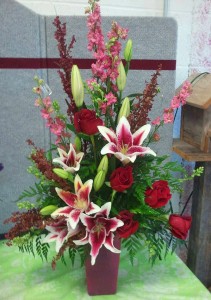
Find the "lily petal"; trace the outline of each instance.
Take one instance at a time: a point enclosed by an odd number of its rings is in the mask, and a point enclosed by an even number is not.
[[[81,212],[80,219],[82,223],[86,228],[86,229],[89,233],[95,225],[95,218],[93,217],[87,216],[86,214],[82,213]]]
[[[116,143],[117,138],[115,133],[111,130],[108,128],[104,126],[97,126],[99,131],[104,137],[104,138],[109,142],[117,144]]]
[[[151,128],[151,125],[149,124],[147,124],[143,126],[139,129],[133,134],[133,145],[142,145],[143,141],[145,140],[149,133]]]
[[[109,235],[111,231],[112,232],[116,231],[117,228],[122,226],[124,225],[123,221],[120,220],[114,217],[115,218],[107,219],[105,220],[104,225],[105,223],[106,235]]]
[[[120,152],[116,152],[114,155],[125,165],[129,163],[130,162],[134,163],[133,162],[135,161],[136,157],[136,155],[131,156],[127,155],[124,155],[124,154]]]
[[[69,217],[69,215],[73,209],[73,208],[69,206],[65,206],[65,207],[58,208],[58,209],[54,211],[51,215],[52,218],[55,218],[59,216],[64,216]]]
[[[87,215],[94,214],[100,211],[100,207],[96,204],[92,202],[91,202],[88,208],[85,212]]]
[[[133,142],[133,138],[130,129],[130,125],[127,119],[123,116],[120,120],[118,125],[116,129],[117,139],[117,144],[121,147],[123,145],[127,145],[129,147],[131,146]]]
[[[61,158],[65,158],[66,159],[68,155],[67,154],[63,149],[59,148],[56,150],[58,150],[60,157]]]
[[[122,251],[114,247],[113,242],[114,238],[114,234],[112,233],[110,233],[106,238],[104,245],[107,249],[114,253],[119,253]]]
[[[93,180],[91,179],[87,181],[86,181],[82,187],[81,185],[81,187],[77,192],[78,199],[86,201],[88,204],[89,202],[89,195],[91,191],[93,183]]]
[[[76,158],[76,154],[75,149],[74,149],[72,144],[70,144],[70,148],[68,153],[67,158],[66,164],[69,166],[70,164],[70,166],[74,166],[75,164]]]
[[[56,252],[58,253],[60,249],[64,243],[68,232],[67,229],[68,228],[64,228],[60,233],[57,238],[56,241]]]
[[[118,151],[117,146],[113,143],[109,143],[107,144],[101,149],[101,153],[102,155],[110,153],[111,154],[113,154]]]
[[[74,186],[76,194],[77,194],[78,191],[81,187],[83,185],[81,179],[79,175],[77,174],[75,177],[74,182]]]
[[[80,240],[73,240],[73,242],[77,245],[84,245],[88,243],[89,241],[88,237],[88,233],[87,231],[85,237]]]
[[[143,155],[150,154],[154,156],[156,156],[156,153],[148,147],[137,146],[133,146],[128,150],[128,154],[137,155]]]
[[[47,243],[55,241],[57,239],[58,235],[57,233],[49,233],[49,234],[45,236],[46,237],[42,239],[42,243]]]
[[[68,205],[72,207],[74,206],[75,201],[77,198],[78,197],[74,194],[68,191],[63,190],[56,187],[55,189],[59,197]]]
[[[104,243],[106,239],[106,233],[105,228],[101,228],[101,230],[96,232],[90,232],[89,237],[89,242],[91,246],[91,253],[90,251],[91,259],[91,265],[94,265],[95,263],[96,258],[99,253],[100,248],[101,248]]]
[[[99,212],[95,215],[97,216],[100,215],[108,217],[110,213],[111,207],[111,202],[108,202],[106,203],[101,207]]]
[[[80,217],[81,211],[76,209],[73,209],[70,213],[68,217],[68,221],[72,228],[75,229],[80,219]]]

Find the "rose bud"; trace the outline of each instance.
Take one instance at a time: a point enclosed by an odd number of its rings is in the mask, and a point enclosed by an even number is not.
[[[106,175],[104,171],[103,172],[102,170],[98,172],[94,179],[94,184],[93,184],[95,192],[96,191],[97,191],[101,188],[105,181],[105,175]]]
[[[133,40],[129,39],[126,44],[124,51],[124,58],[128,63],[132,58],[132,41]]]
[[[108,159],[107,155],[104,155],[100,162],[100,163],[98,167],[97,172],[104,171],[105,173],[106,174],[108,170]]]
[[[40,210],[40,214],[44,216],[51,215],[57,208],[58,210],[58,207],[54,205],[49,205],[45,207]]]
[[[118,119],[118,123],[120,119],[123,115],[124,116],[127,118],[129,116],[130,112],[130,101],[128,97],[127,97],[123,100],[122,105],[119,112]]]
[[[81,149],[81,139],[77,136],[76,136],[74,141],[75,149],[78,153]]]
[[[118,72],[119,74],[116,81],[117,85],[119,91],[123,91],[125,87],[126,83],[126,77],[127,79],[124,66],[122,62],[123,61],[121,61],[118,67]]]
[[[145,192],[145,201],[150,207],[155,208],[159,208],[165,206],[171,198],[172,194],[171,196],[170,190],[168,184],[168,182],[164,180],[157,180],[159,181],[155,181],[152,185],[152,187],[147,188]]]
[[[169,218],[169,222],[170,228],[172,235],[173,235],[178,238],[184,240],[187,238],[188,232],[190,228],[192,220],[192,217],[190,216],[182,216],[175,214],[171,214]]]
[[[73,98],[77,107],[81,107],[83,103],[84,99],[84,89],[83,82],[81,77],[80,72],[77,65],[73,65],[72,67],[71,74],[71,86]]]

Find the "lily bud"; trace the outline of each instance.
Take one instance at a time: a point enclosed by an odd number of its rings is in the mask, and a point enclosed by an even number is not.
[[[75,149],[78,153],[81,149],[81,139],[77,136],[76,136],[74,141]]]
[[[126,83],[126,77],[127,79],[124,66],[122,62],[123,61],[121,61],[118,67],[118,72],[119,74],[116,81],[117,85],[119,91],[123,91],[125,87]]]
[[[98,191],[102,186],[104,184],[105,178],[106,173],[105,172],[101,170],[101,171],[98,172],[94,179],[94,184],[93,184],[95,192],[96,191]]]
[[[72,67],[71,76],[71,85],[73,98],[77,107],[81,107],[83,103],[84,99],[84,88],[82,80],[80,73],[80,72],[77,65],[73,65]]]
[[[53,171],[53,172],[61,178],[66,179],[69,177],[69,172],[66,171],[62,169],[58,168],[54,168]]]
[[[130,112],[130,101],[128,97],[127,97],[123,100],[122,105],[119,112],[118,119],[118,123],[120,119],[123,115],[124,116],[127,118],[129,116]]]
[[[129,39],[126,44],[124,51],[124,58],[127,62],[131,61],[132,57],[132,49],[133,51],[132,46],[132,41],[133,40]]]
[[[54,205],[49,205],[45,207],[40,210],[40,214],[44,216],[51,215],[57,208],[58,210],[58,207]]]
[[[98,167],[97,172],[104,171],[105,173],[106,174],[108,170],[108,158],[106,154],[105,156],[102,157],[104,158],[102,158]]]

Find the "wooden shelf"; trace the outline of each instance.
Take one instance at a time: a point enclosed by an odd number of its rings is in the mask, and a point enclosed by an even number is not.
[[[179,139],[174,139],[173,142],[172,150],[180,156],[186,160],[189,161],[206,162],[211,161],[211,153],[207,153],[203,152],[195,147]]]

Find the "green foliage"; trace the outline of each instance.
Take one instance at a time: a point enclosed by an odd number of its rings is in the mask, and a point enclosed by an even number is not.
[[[38,206],[44,207],[48,205],[56,205],[61,202],[56,195],[57,194],[53,195],[51,191],[51,185],[48,185],[40,183],[35,183],[33,188],[31,185],[28,189],[29,190],[24,190],[20,196],[19,197],[17,201],[20,201],[26,198],[33,198],[36,202]],[[26,205],[30,202],[25,202],[26,204]]]
[[[32,203],[28,201],[22,201],[24,202],[17,203],[18,210],[19,209],[24,209],[29,210],[35,207],[35,204]]]
[[[83,246],[79,246],[74,248],[69,248],[69,257],[71,261],[72,265],[72,267],[73,267],[75,263],[75,258],[76,260],[77,256],[80,258],[80,262],[81,266],[83,266],[85,262],[86,254],[85,250]]]
[[[134,258],[139,251],[142,246],[142,241],[143,237],[139,234],[141,233],[136,233],[125,239],[123,239],[122,242],[123,247],[126,248],[127,251],[129,255],[130,261],[133,266],[134,263]]]
[[[42,243],[42,236],[37,236],[36,239],[35,243],[36,247],[36,251],[38,255],[39,255],[42,260],[46,259],[45,260],[47,261],[48,256],[48,252],[50,247],[48,243]]]

